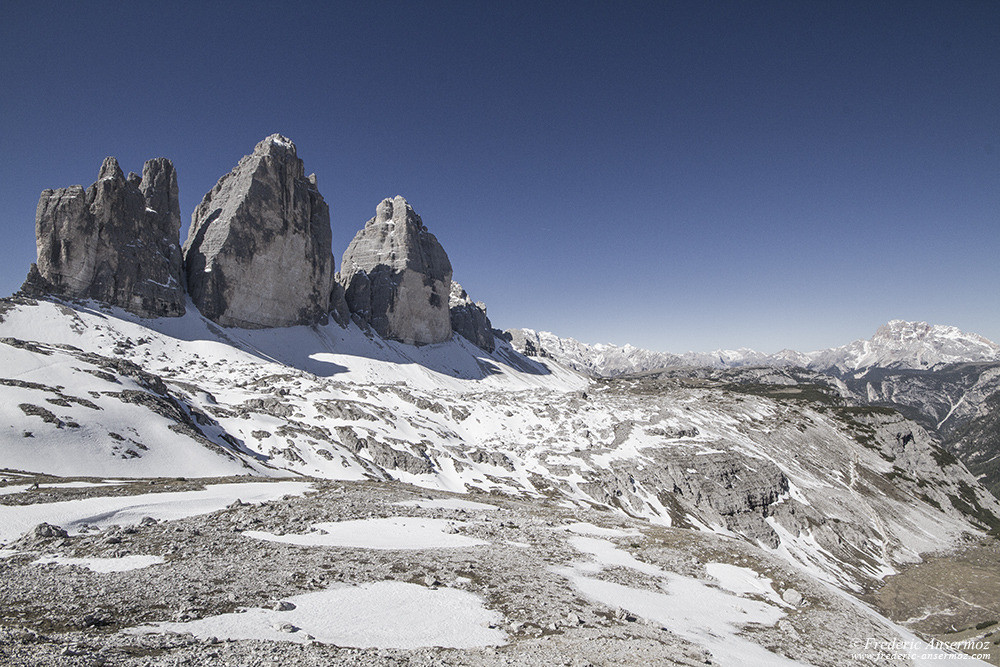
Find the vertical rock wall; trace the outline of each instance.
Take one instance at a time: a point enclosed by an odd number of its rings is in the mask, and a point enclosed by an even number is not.
[[[315,174],[307,178],[293,142],[276,133],[260,142],[230,173],[222,177],[196,208],[184,250],[188,287],[192,299],[203,315],[222,325],[252,328],[277,327],[328,322],[334,273],[329,209],[317,187]]]
[[[485,303],[479,302],[473,302],[466,292],[459,283],[453,281],[451,285],[450,302],[450,318],[452,330],[461,335],[485,351],[492,352],[495,348],[495,341],[491,323],[488,317]]]
[[[23,290],[34,293],[49,293],[74,298],[89,298],[120,307],[143,317],[178,316],[184,313],[184,279],[179,241],[180,222],[176,173],[170,161],[162,157],[146,161],[141,178],[133,173],[125,177],[114,157],[108,157],[103,163],[97,181],[85,190],[80,185],[42,192],[36,212],[37,263],[33,265]]]
[[[350,311],[359,319],[368,324],[381,336],[411,344],[439,343],[449,339],[452,330],[449,309],[452,269],[449,259],[434,235],[428,232],[421,219],[402,196],[383,200],[377,207],[376,214],[353,239],[343,257],[340,279]]]

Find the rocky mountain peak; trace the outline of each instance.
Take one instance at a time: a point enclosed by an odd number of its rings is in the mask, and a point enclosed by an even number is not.
[[[192,299],[204,316],[223,325],[253,328],[276,327],[327,322],[333,281],[332,235],[327,204],[316,187],[316,179],[305,179],[303,162],[298,157],[294,143],[278,133],[265,138],[208,192],[193,214],[191,230],[184,247],[188,284]]]
[[[97,181],[85,190],[80,186],[43,191],[36,211],[36,242],[38,257],[23,288],[28,293],[55,294],[72,298],[89,298],[120,307],[143,317],[176,316],[184,313],[184,281],[179,240],[179,211],[175,170],[169,159],[159,158],[145,162],[142,179],[132,173],[127,180],[115,157],[108,157],[102,162]]]
[[[254,155],[284,153],[290,153],[292,157],[297,157],[297,150],[293,141],[279,133],[274,133],[259,142],[255,147],[253,153]]]
[[[176,171],[170,161],[165,158],[153,158],[144,164],[142,176],[138,183],[138,187],[146,200],[146,206],[158,214],[168,216],[172,227],[176,228],[174,235],[179,235],[180,223],[179,194]]]
[[[947,325],[932,325],[925,322],[913,322],[895,319],[878,328],[871,340],[873,344],[894,345],[907,345],[922,344],[934,346],[940,346],[962,341],[1000,352],[1000,346],[978,334],[961,331],[958,327]]]
[[[495,340],[491,322],[487,316],[487,308],[484,302],[473,302],[463,287],[457,281],[452,281],[449,302],[450,315],[452,330],[461,335],[485,351],[492,352],[495,348]]]
[[[111,156],[105,158],[100,169],[98,180],[101,181],[108,179],[112,179],[118,181],[125,181],[125,176],[116,158]]]
[[[428,232],[421,219],[402,196],[382,200],[376,208],[376,213],[354,237],[343,257],[340,279],[348,306],[357,319],[370,326],[381,336],[404,342],[421,344],[442,342],[450,337],[452,331],[449,308],[452,268],[446,253],[434,235]]]
[[[387,198],[381,201],[376,208],[376,215],[365,224],[368,225],[377,225],[391,222],[395,224],[406,225],[414,228],[417,232],[426,230],[420,217],[409,203],[400,195],[393,198]]]
[[[890,368],[903,368],[922,369],[941,364],[1000,360],[1000,346],[980,335],[961,331],[958,327],[900,320],[893,320],[878,328],[870,340],[859,340],[838,348],[812,353],[811,368],[837,368],[841,370],[854,370],[876,366]]]

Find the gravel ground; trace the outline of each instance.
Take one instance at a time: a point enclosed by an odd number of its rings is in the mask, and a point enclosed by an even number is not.
[[[745,541],[693,530],[661,527],[602,509],[567,508],[544,499],[526,500],[485,494],[453,496],[396,483],[311,481],[315,492],[256,505],[239,504],[212,514],[90,532],[71,537],[26,535],[5,548],[19,551],[0,560],[0,663],[12,665],[521,665],[713,665],[713,657],[707,649],[623,608],[613,608],[585,598],[559,569],[588,559],[568,541],[572,533],[561,527],[578,521],[634,534],[604,538],[632,557],[667,571],[711,582],[703,565],[715,561],[748,567],[771,579],[777,594],[792,588],[802,599],[774,626],[748,624],[740,633],[776,653],[817,665],[849,665],[849,645],[858,638],[893,639],[887,630],[799,570]],[[420,648],[411,650],[339,647],[314,641],[305,644],[257,640],[224,640],[172,633],[130,634],[122,631],[147,623],[189,621],[250,608],[272,608],[284,598],[346,584],[362,584],[394,580],[434,588],[454,588],[479,595],[487,609],[500,613],[507,642],[501,646],[467,649]],[[243,532],[308,533],[313,523],[396,516],[425,517],[455,521],[454,532],[488,542],[481,546],[453,549],[393,550],[296,545],[252,539]],[[161,556],[165,563],[125,572],[99,573],[77,566],[33,564],[41,555],[78,557]],[[198,488],[200,481],[164,480],[107,487],[46,490],[47,501],[91,496]],[[659,590],[656,578],[627,567],[607,566],[594,577],[639,589]],[[393,503],[430,498],[451,497],[496,505],[500,510],[428,509]],[[7,505],[33,501],[30,492],[0,497]],[[870,660],[853,664],[895,664]]]

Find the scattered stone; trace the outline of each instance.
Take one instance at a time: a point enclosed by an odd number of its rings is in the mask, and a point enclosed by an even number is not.
[[[803,597],[800,592],[793,588],[786,588],[782,594],[782,599],[787,603],[794,606],[799,606],[803,601]]]
[[[109,614],[103,610],[95,610],[94,612],[84,615],[78,624],[81,627],[89,628],[106,626],[111,624],[113,620]]]

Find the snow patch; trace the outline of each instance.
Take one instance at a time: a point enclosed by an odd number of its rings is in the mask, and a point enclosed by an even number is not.
[[[761,597],[781,606],[788,607],[792,606],[784,602],[772,587],[772,582],[770,578],[764,577],[752,569],[724,563],[706,563],[705,568],[707,574],[717,580],[722,588],[726,590],[741,596],[751,595]]]
[[[313,524],[313,528],[319,532],[311,533],[278,535],[261,531],[246,531],[242,534],[261,540],[305,546],[315,546],[361,548],[385,550],[398,550],[448,548],[462,548],[484,545],[488,542],[454,533],[457,529],[469,524],[441,519],[405,517],[388,517]]]
[[[102,558],[98,557],[82,558],[67,557],[55,555],[48,555],[35,560],[32,564],[39,565],[56,564],[66,566],[80,566],[99,573],[121,572],[144,568],[165,562],[162,557],[149,555],[132,555],[115,558]]]
[[[42,522],[62,526],[70,534],[78,534],[84,523],[101,528],[113,525],[134,525],[147,516],[159,520],[173,520],[212,512],[225,508],[239,498],[245,502],[262,502],[279,498],[286,495],[301,495],[312,488],[311,484],[300,482],[249,482],[211,485],[200,491],[169,492],[117,497],[97,497],[78,500],[15,506],[0,506],[0,542],[15,539]]]
[[[804,664],[771,652],[739,634],[744,626],[751,623],[774,626],[785,614],[781,609],[771,604],[738,596],[729,591],[712,587],[697,579],[676,574],[638,560],[609,541],[586,537],[570,537],[570,545],[590,555],[593,560],[587,563],[575,563],[570,567],[558,567],[553,570],[564,576],[585,596],[613,608],[625,609],[647,620],[657,622],[670,631],[703,647],[712,653],[714,665],[753,665],[763,667],[785,667]],[[589,576],[609,566],[627,568],[659,579],[660,591],[630,587]],[[731,567],[712,567],[718,581],[743,590],[750,586],[750,575]]]
[[[166,622],[125,630],[132,635],[165,632],[191,633],[200,638],[272,640],[305,643],[310,635],[317,641],[344,647],[410,649],[424,647],[468,648],[499,645],[506,642],[505,632],[495,628],[503,619],[499,613],[485,608],[481,598],[471,593],[447,588],[431,589],[414,584],[392,581],[385,581],[353,587],[346,586],[285,598],[296,607],[288,612],[254,608],[183,623]]]

